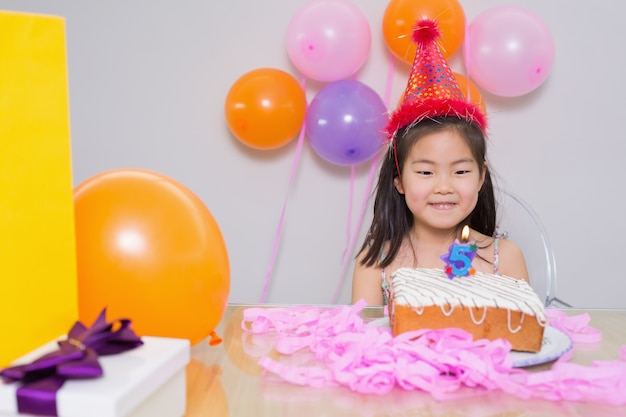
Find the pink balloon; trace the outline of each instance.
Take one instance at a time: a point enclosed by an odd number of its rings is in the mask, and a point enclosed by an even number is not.
[[[554,59],[555,47],[551,32],[548,27],[538,16],[523,8],[516,6],[502,6],[489,9],[476,17],[469,26],[465,47],[467,49],[464,54],[465,65],[471,79],[481,88],[495,95],[509,97],[521,96],[534,90],[544,82],[550,73]]]
[[[318,81],[329,82],[344,79],[353,75],[359,70],[366,60],[370,49],[371,35],[368,21],[359,8],[347,0],[312,0],[301,7],[292,18],[288,26],[286,43],[288,55],[292,62],[304,75]]]

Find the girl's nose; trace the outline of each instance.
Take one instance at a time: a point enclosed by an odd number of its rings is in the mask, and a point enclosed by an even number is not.
[[[449,177],[447,176],[439,176],[435,185],[434,193],[445,194],[451,193],[453,192],[453,188]]]

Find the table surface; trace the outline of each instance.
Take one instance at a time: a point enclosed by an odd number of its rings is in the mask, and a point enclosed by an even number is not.
[[[408,391],[397,388],[385,395],[362,395],[345,388],[314,388],[297,386],[263,376],[257,361],[262,356],[276,357],[277,353],[271,347],[271,335],[256,335],[253,343],[250,335],[240,329],[244,310],[252,305],[229,305],[215,333],[224,339],[220,345],[210,346],[207,340],[194,345],[191,350],[191,360],[187,368],[187,417],[212,416],[218,417],[261,416],[361,416],[490,417],[590,416],[599,417],[626,416],[626,407],[615,407],[598,403],[554,402],[540,399],[524,400],[499,392],[450,401],[437,401],[426,392]],[[618,359],[620,348],[626,344],[626,310],[584,310],[572,309],[564,311],[571,315],[587,313],[592,317],[589,325],[603,332],[601,342],[591,344],[575,343],[571,362],[589,366],[595,360],[612,361]],[[382,308],[365,308],[362,314],[365,319],[382,317]],[[536,370],[548,369],[552,364],[544,364],[525,369]],[[258,339],[267,336],[266,343]]]

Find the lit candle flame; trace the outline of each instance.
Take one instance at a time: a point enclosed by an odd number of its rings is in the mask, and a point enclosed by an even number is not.
[[[462,230],[461,237],[461,241],[462,243],[466,243],[468,241],[469,237],[469,226],[467,225],[465,225]]]

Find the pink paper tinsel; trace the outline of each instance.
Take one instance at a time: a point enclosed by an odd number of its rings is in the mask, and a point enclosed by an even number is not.
[[[366,394],[385,394],[397,386],[406,390],[420,390],[428,392],[437,399],[452,399],[468,395],[468,388],[472,388],[470,396],[500,390],[524,399],[539,398],[551,400],[594,401],[617,405],[626,405],[626,346],[620,350],[620,357],[614,361],[597,361],[588,366],[570,363],[571,352],[558,359],[548,371],[533,371],[514,368],[509,353],[511,346],[507,340],[472,340],[471,334],[459,329],[425,330],[406,333],[393,338],[388,329],[366,324],[360,316],[365,303],[361,302],[352,306],[324,307],[251,308],[245,310],[242,328],[254,334],[275,333],[275,349],[284,356],[279,361],[266,356],[259,360],[260,367],[290,383],[315,387],[344,386],[356,392]],[[601,333],[587,325],[589,315],[569,316],[559,311],[548,311],[551,325],[565,332],[576,342],[599,342]],[[306,359],[293,360],[298,355]]]

